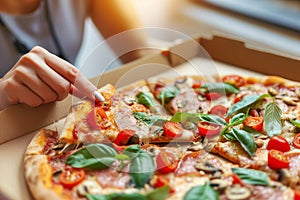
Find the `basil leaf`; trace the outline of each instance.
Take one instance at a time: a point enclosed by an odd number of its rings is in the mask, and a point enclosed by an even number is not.
[[[207,92],[217,92],[222,94],[222,93],[226,92],[226,94],[230,94],[234,93],[235,94],[239,92],[239,90],[235,85],[227,83],[222,83],[222,82],[220,83],[208,83],[202,86],[201,88],[203,88],[207,90],[209,91]]]
[[[190,121],[196,123],[199,121],[199,114],[195,113],[179,112],[178,112],[173,115],[173,117],[169,120],[172,122],[179,122]]]
[[[237,128],[231,128],[233,136],[237,139],[245,151],[252,157],[254,156],[256,149],[256,145],[252,136],[247,132],[243,130],[235,129]]]
[[[248,126],[244,126],[243,130],[244,130],[254,136],[258,136],[262,134],[262,133]]]
[[[144,123],[148,126],[152,126],[158,119],[158,117],[156,116],[151,116],[146,113],[142,112],[137,112],[133,113],[134,117]]]
[[[265,123],[264,124],[266,132],[269,137],[272,137],[276,135],[280,135],[282,130],[282,126],[281,117],[282,113],[281,109],[277,106],[275,102],[270,102],[272,103],[267,104],[265,108],[265,112],[264,119]]]
[[[300,128],[300,120],[290,120],[291,123],[298,128]]]
[[[171,87],[165,87],[158,96],[157,98],[161,100],[162,105],[164,106],[164,104],[171,100],[173,98],[180,94],[180,89],[177,87],[173,86]]]
[[[157,189],[153,190],[146,194],[147,199],[150,200],[166,200],[168,198],[170,189],[168,186],[163,186],[165,187],[161,187]]]
[[[152,177],[155,170],[155,167],[153,159],[146,151],[142,150],[141,149],[137,156],[133,159],[131,164],[130,167],[130,173],[131,179],[137,188],[142,188],[150,179]]]
[[[243,168],[233,168],[233,173],[234,173],[240,177],[243,181],[244,182],[248,184],[257,185],[263,185],[267,186],[269,182],[269,178],[267,174],[264,172],[256,170]]]
[[[137,104],[138,103],[142,104],[148,107],[152,107],[155,106],[154,100],[152,96],[149,94],[145,92],[139,92],[136,96],[137,100]]]
[[[210,186],[209,182],[206,182],[205,185],[197,186],[194,187],[189,190],[184,197],[184,200],[200,200],[198,199],[205,200],[218,200],[219,198],[219,194]]]
[[[231,116],[231,115],[244,109],[250,106],[255,103],[259,100],[263,98],[271,96],[268,94],[264,94],[262,95],[249,95],[244,97],[241,101],[236,103],[229,108],[227,113],[226,116],[227,117]]]
[[[132,145],[127,147],[123,150],[122,154],[128,156],[131,160],[135,159],[138,155],[140,153],[141,149],[139,145]]]
[[[88,194],[86,195],[88,199],[89,200],[133,200],[131,199],[140,200],[147,200],[147,197],[145,195],[137,193],[114,193],[105,195],[97,194]]]
[[[93,169],[91,170],[98,169],[105,169],[110,167],[115,160],[115,156],[117,155],[116,151],[112,148],[106,145],[102,144],[91,144],[81,149],[68,157],[66,163],[70,165],[75,168],[80,168]]]
[[[230,140],[233,141],[237,140],[233,134],[232,132],[227,132],[223,133],[223,135],[224,136],[226,140]]]
[[[203,121],[216,124],[221,125],[227,125],[226,121],[222,118],[216,115],[208,114],[199,114],[199,117],[201,121]]]
[[[231,118],[229,122],[230,124],[230,126],[235,126],[243,123],[245,120],[247,116],[245,113],[240,113],[236,115],[235,115]]]

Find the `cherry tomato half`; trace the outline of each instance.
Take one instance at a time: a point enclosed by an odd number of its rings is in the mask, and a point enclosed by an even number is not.
[[[69,188],[70,189],[82,182],[85,178],[85,171],[82,169],[76,169],[70,168],[72,169],[67,169],[62,172],[59,176],[59,179],[61,183],[65,188]]]
[[[249,116],[251,117],[247,117],[243,123],[244,125],[252,128],[258,131],[262,131],[263,127],[263,123],[264,121],[262,117],[255,117]]]
[[[222,118],[225,118],[225,116],[227,112],[228,109],[222,105],[216,105],[214,106],[210,109],[209,114],[217,115],[218,116]]]
[[[222,97],[223,96],[219,93],[215,92],[209,92],[205,94],[206,99],[209,100],[213,100],[211,101],[216,100]]]
[[[164,133],[164,135],[170,137],[174,138],[179,137],[183,134],[183,130],[182,125],[178,122],[165,122],[163,127]]]
[[[204,122],[202,121],[198,123],[198,130],[200,135],[208,136],[212,136],[220,133],[221,129],[221,126],[219,125],[207,122]]]
[[[243,181],[242,180],[238,175],[234,174],[232,174],[232,180],[233,178],[232,183],[233,184],[237,184],[244,185]]]
[[[271,138],[268,143],[267,148],[269,150],[270,150],[274,149],[279,151],[284,152],[290,151],[290,146],[287,140],[284,138],[280,136],[275,136]]]
[[[174,193],[175,192],[174,188],[170,186],[170,181],[166,176],[158,175],[153,185],[154,188],[158,188],[162,187],[167,186],[169,187],[169,191],[170,193]]]
[[[299,133],[295,135],[293,141],[293,146],[296,148],[300,148],[300,133]]]
[[[294,200],[300,200],[300,189],[298,186],[295,190],[294,188]]]
[[[133,130],[127,129],[123,129],[125,130],[121,130],[118,134],[114,142],[115,144],[120,146],[124,145],[128,145],[127,144],[130,139],[135,133],[135,131]]]
[[[157,155],[156,160],[157,171],[161,173],[167,173],[174,172],[176,170],[178,163],[178,161],[173,153],[166,151],[163,150]]]
[[[268,166],[272,169],[276,169],[289,168],[290,161],[288,157],[283,154],[283,152],[273,149],[268,152]]]
[[[102,122],[105,120],[103,119],[107,119],[107,116],[104,110],[100,107],[95,107],[87,116],[87,121],[91,129],[99,129],[103,128],[101,121]]]
[[[200,88],[201,86],[201,82],[194,82],[192,86],[193,89]]]
[[[227,75],[222,78],[223,82],[229,83],[235,85],[236,87],[240,87],[245,85],[246,84],[246,80],[242,77],[238,75]]]

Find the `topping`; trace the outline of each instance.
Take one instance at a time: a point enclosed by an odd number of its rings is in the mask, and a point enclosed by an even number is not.
[[[164,133],[164,135],[170,137],[174,138],[179,137],[183,134],[183,129],[180,123],[178,122],[165,122],[163,127]]]
[[[82,169],[65,169],[59,176],[59,178],[61,183],[65,188],[69,188],[70,189],[82,182],[85,178],[85,171]]]
[[[231,187],[228,187],[225,192],[227,198],[231,200],[239,200],[248,199],[246,198],[250,197],[250,195],[251,193],[249,189],[245,187],[243,187],[239,184],[235,184]]]
[[[105,128],[108,127],[104,124],[107,124],[107,117],[105,111],[100,107],[95,107],[87,116],[87,121],[91,129],[98,129]]]
[[[169,173],[175,171],[176,167],[177,169],[178,161],[173,153],[165,151],[161,151],[158,155],[156,159],[157,171],[161,173]]]
[[[229,184],[227,181],[220,179],[213,179],[212,181],[211,179],[210,186],[212,186],[214,190],[222,191],[223,190],[230,185]]]
[[[198,130],[200,135],[208,136],[212,136],[220,133],[221,129],[221,126],[219,125],[207,122],[204,122],[202,121],[198,123]]]
[[[207,100],[212,100],[210,101],[216,100],[222,97],[223,96],[219,93],[215,92],[209,92],[205,94],[205,96]]]
[[[290,150],[290,146],[287,140],[284,138],[280,136],[275,136],[271,138],[268,143],[267,148],[269,150],[274,149],[282,152],[286,152]]]
[[[268,156],[268,166],[272,169],[276,169],[289,168],[290,161],[288,157],[283,154],[283,152],[276,150],[273,149],[269,151]]]
[[[131,139],[135,134],[135,131],[133,130],[127,129],[123,129],[125,130],[121,130],[118,134],[114,142],[116,144],[120,146],[121,145],[127,145]]]
[[[213,173],[221,170],[219,169],[214,167],[208,162],[200,162],[196,164],[195,167],[197,170],[201,170],[208,173]]]
[[[296,106],[297,104],[297,102],[295,102],[300,100],[298,98],[284,97],[283,96],[282,100],[284,103],[290,106]]]
[[[258,131],[261,131],[263,127],[263,121],[264,121],[262,117],[247,117],[243,123],[245,123],[243,124],[254,129]]]
[[[135,112],[147,112],[147,108],[143,105],[138,103],[134,104],[131,106],[132,111]]]
[[[220,117],[225,118],[225,116],[227,112],[228,109],[222,105],[217,105],[213,106],[209,112],[209,114],[211,114],[216,115]]]
[[[235,85],[236,87],[240,87],[245,85],[246,84],[246,80],[242,77],[238,75],[227,75],[222,78],[223,82],[229,83]]]
[[[296,148],[300,148],[300,133],[299,133],[295,135],[293,141],[293,146]]]

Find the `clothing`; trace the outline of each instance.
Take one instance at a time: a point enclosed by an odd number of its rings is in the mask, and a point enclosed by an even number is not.
[[[83,34],[85,20],[88,14],[88,8],[87,1],[83,0],[47,0],[47,6],[45,0],[43,0],[34,12],[26,15],[22,15],[14,16],[1,13],[0,15],[4,23],[13,35],[30,49],[35,46],[38,45],[43,47],[52,53],[57,54],[60,45],[62,51],[69,62],[74,62],[81,45]],[[0,27],[0,47],[1,51],[0,56],[0,78],[11,69],[21,56],[19,52],[16,49],[7,31],[2,27]],[[50,28],[51,24],[55,35],[51,34]],[[55,44],[54,37],[57,37],[58,45]],[[49,13],[47,22],[46,10]]]

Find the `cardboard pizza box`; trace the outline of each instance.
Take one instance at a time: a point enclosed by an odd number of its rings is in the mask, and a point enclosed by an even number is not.
[[[165,51],[142,58],[94,78],[90,80],[99,87],[107,83],[114,84],[117,88],[138,80],[155,76],[174,76],[191,74],[208,75],[215,73],[220,74],[232,74],[232,73],[249,76],[277,75],[300,82],[300,72],[300,58],[295,58],[281,55],[277,53],[263,51],[246,43],[220,36],[214,36],[210,38],[199,37],[179,43]],[[6,196],[10,199],[23,200],[32,199],[24,178],[23,167],[23,154],[28,144],[32,138],[41,128],[45,127],[59,130],[63,124],[64,118],[67,114],[72,104],[77,100],[70,96],[63,100],[63,101],[52,103],[35,108],[30,108],[24,105],[17,105],[0,112],[0,193]]]

